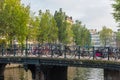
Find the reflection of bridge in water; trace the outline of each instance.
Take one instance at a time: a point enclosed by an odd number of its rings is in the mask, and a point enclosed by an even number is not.
[[[46,44],[44,45],[27,45],[26,44],[27,48],[24,48],[17,45],[18,46],[14,45],[9,47],[7,46],[3,46],[3,44],[0,48],[0,80],[4,80],[4,69],[6,64],[11,64],[9,63],[18,64],[23,64],[25,69],[26,70],[30,69],[32,73],[32,76],[33,80],[67,80],[67,68],[68,66],[79,67],[99,68],[103,68],[104,70],[104,80],[110,80],[111,77],[111,80],[116,80],[120,79],[120,57],[120,52],[118,48],[106,47],[87,47],[73,46],[69,46],[54,44]]]

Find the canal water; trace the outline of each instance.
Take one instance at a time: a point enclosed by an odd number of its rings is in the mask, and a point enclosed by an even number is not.
[[[88,68],[72,68],[70,67],[68,71],[69,75],[68,73],[68,80],[104,80],[103,75],[104,77],[103,73],[103,69]],[[27,72],[22,68],[16,68],[10,67],[12,68],[6,68],[4,73],[5,75],[5,80],[32,80],[31,73],[28,69],[28,72]]]
[[[72,74],[73,75],[75,75],[71,77],[71,75],[71,74],[68,74],[69,78],[68,76],[69,80],[104,80],[104,74],[102,73],[104,73],[103,69],[93,68],[75,68],[74,71],[76,72],[72,72],[75,74]],[[71,69],[70,71],[72,71]]]

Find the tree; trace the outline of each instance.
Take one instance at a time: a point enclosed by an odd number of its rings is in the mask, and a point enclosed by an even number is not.
[[[66,18],[67,20],[67,15],[64,14],[66,13],[62,11],[62,8],[60,8],[59,11],[55,11],[54,17],[56,21],[58,29],[58,41],[61,43],[68,44],[72,43],[73,33],[71,29],[72,28],[72,24],[71,24],[68,22],[67,22]]]
[[[47,11],[44,13],[39,14],[41,15],[40,19],[41,17],[40,22],[40,24],[38,30],[39,28],[38,36],[38,40],[40,43],[44,43],[49,42],[49,43],[54,42],[57,40],[57,34],[58,36],[57,32],[58,34],[58,29],[56,23],[56,21],[55,21],[53,16],[50,14],[49,10],[45,10]]]
[[[75,25],[74,23],[72,28],[74,36],[74,40],[76,44],[77,45],[84,46],[88,45],[89,46],[91,42],[91,39],[89,30],[83,25],[82,24],[80,21],[76,20],[76,21]]]
[[[69,44],[73,42],[73,36],[72,25],[66,21],[64,22],[63,23],[63,24],[60,29],[60,30],[64,32],[61,33],[61,42],[65,44]]]
[[[54,18],[57,24],[58,30],[58,38],[59,42],[62,42],[60,43],[64,42],[65,37],[66,33],[65,30],[66,32],[66,27],[65,16],[66,16],[64,12],[63,13],[62,8],[60,8],[59,11],[55,11]]]
[[[119,30],[116,34],[116,37],[117,47],[120,47],[120,34]]]
[[[28,33],[27,37],[28,35],[28,40],[34,42],[36,42],[38,31],[39,33],[38,29],[40,22],[39,17],[37,16],[32,15],[29,21],[28,27],[29,31],[28,29]]]
[[[1,37],[5,36],[5,30],[3,26],[5,25],[4,20],[5,19],[1,16],[5,15],[3,14],[4,4],[4,0],[0,0],[0,36],[3,36]]]
[[[99,33],[100,33],[100,39],[104,47],[105,45],[105,48],[108,44],[109,46],[112,39],[112,30],[108,28],[106,28],[105,25]]]
[[[4,0],[0,0],[0,12],[3,8]]]
[[[90,46],[91,44],[91,35],[88,29],[87,28],[86,29],[84,25],[83,29],[84,27],[84,45],[86,46]]]
[[[113,0],[116,2],[111,6],[114,8],[114,12],[113,15],[115,20],[119,23],[120,21],[120,0]]]
[[[120,0],[114,0],[115,3],[111,6],[114,8],[114,13],[113,14],[114,18],[119,25],[120,28]],[[119,43],[120,39],[120,32],[118,32],[116,37],[117,39],[117,41],[119,44],[117,44],[118,46],[120,43],[120,41]]]
[[[29,11],[29,6],[26,6],[26,8],[23,4],[22,6],[20,0],[4,0],[4,2],[1,10],[0,11],[0,25],[1,25],[0,29],[2,33],[2,35],[4,35],[9,42],[12,43],[13,40],[16,39],[23,44],[24,40],[25,40],[26,36],[28,33],[28,28],[27,26],[29,18],[29,14],[30,10]]]
[[[80,41],[81,43],[80,39],[81,37],[80,36],[80,32],[81,22],[77,21],[76,21],[75,25],[74,23],[72,28],[74,36],[73,39],[74,37],[74,41],[77,45],[81,45]]]
[[[48,31],[50,32],[48,34],[49,40],[48,42],[56,42],[58,38],[58,28],[55,20],[53,16],[52,15],[50,22],[50,26]]]

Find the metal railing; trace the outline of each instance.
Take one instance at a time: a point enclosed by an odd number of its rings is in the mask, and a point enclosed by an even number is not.
[[[85,47],[74,45],[70,46],[58,44],[31,44],[33,45],[29,44],[24,44],[27,46],[23,47],[25,46],[15,45],[0,45],[0,56],[2,57],[6,56],[23,57],[38,57],[53,58],[61,58],[76,59],[90,59],[97,60],[95,59],[106,60],[119,60],[120,58],[120,50],[119,48],[111,47],[99,47],[89,46]]]

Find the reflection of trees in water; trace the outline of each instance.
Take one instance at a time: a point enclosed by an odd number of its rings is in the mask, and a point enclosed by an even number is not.
[[[104,78],[103,69],[95,68],[89,68],[90,73],[89,71],[87,78],[89,79],[87,80],[92,80],[90,79],[94,80],[92,79],[97,80],[104,80]]]
[[[23,68],[9,68],[4,70],[6,71],[4,72],[5,76],[4,75],[5,79],[3,80],[32,80],[31,76],[31,72],[30,71],[26,72]]]
[[[12,80],[14,79],[10,76],[9,78],[8,76],[8,80]]]
[[[86,75],[87,77],[87,72],[89,72],[89,69],[85,68],[76,68],[76,74],[73,80],[87,80]]]
[[[24,69],[23,71],[20,67],[19,70],[20,74],[19,72],[20,76],[19,79],[21,80],[25,80],[24,77]]]
[[[68,80],[103,80],[103,70],[99,69],[84,68],[69,67],[68,74]],[[27,73],[23,68],[9,68],[7,69],[6,69],[4,73],[5,75],[5,79],[3,80],[32,80],[31,76],[32,78],[31,74],[32,75],[30,71],[29,72],[29,69]]]
[[[92,68],[76,68],[76,74],[73,80],[103,80],[103,70],[102,69]]]

